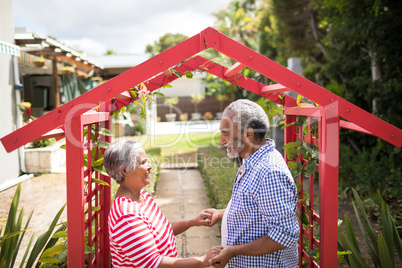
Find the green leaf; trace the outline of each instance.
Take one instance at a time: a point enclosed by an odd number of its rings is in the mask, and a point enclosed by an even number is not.
[[[107,148],[110,144],[108,142],[104,141],[99,141],[97,145],[99,147],[104,148],[102,149],[107,149]]]
[[[109,176],[108,174],[105,170],[103,166],[95,167],[94,165],[93,169],[99,173],[105,175],[105,176]]]
[[[63,262],[67,260],[68,255],[68,251],[66,250],[63,251],[63,253],[62,251],[58,257],[58,260],[61,262]]]
[[[339,231],[338,234],[339,241],[340,241],[344,249],[345,250],[349,250],[353,253],[352,254],[347,256],[348,259],[351,265],[349,266],[352,267],[368,267],[367,263],[364,260],[360,253],[350,242],[344,235],[343,233]]]
[[[312,175],[313,174],[316,172],[317,168],[317,162],[311,159],[310,159],[307,164],[307,169],[308,173]]]
[[[95,207],[91,207],[92,212],[93,211],[97,211],[101,210],[101,207],[99,206]]]
[[[96,166],[97,167],[102,165],[103,163],[104,158],[103,157],[97,160],[93,163],[93,167]]]
[[[162,87],[169,88],[173,88],[173,86],[171,84],[167,84]],[[161,92],[160,94],[162,94]],[[163,97],[164,97],[164,96],[163,95]]]
[[[85,254],[93,253],[92,252],[92,248],[87,245],[85,245]]]
[[[299,194],[302,186],[302,182],[298,182],[296,185],[297,189],[297,193]]]
[[[296,99],[297,106],[299,106],[303,98],[303,96],[302,95],[298,95],[297,97],[297,101]]]
[[[292,171],[297,170],[297,166],[296,162],[292,161],[288,161],[287,164],[290,170]]]
[[[67,246],[60,244],[59,244],[45,250],[42,254],[40,259],[48,257],[53,257],[54,255],[58,255],[63,251],[67,249]]]
[[[355,189],[353,187],[352,190],[356,203],[359,208],[360,211],[363,216],[363,218],[365,221],[364,225],[365,227],[366,232],[371,241],[372,245],[373,245],[376,252],[378,252],[378,245],[377,240],[376,238],[369,219],[364,207],[364,205]],[[360,217],[360,215],[355,215],[358,217]],[[362,233],[364,233],[363,230]]]
[[[293,123],[287,124],[281,127],[281,131],[282,130],[285,128],[296,124],[296,122],[291,122]]]
[[[99,134],[106,136],[112,136],[112,134],[111,130],[105,128],[101,128],[99,131]]]
[[[51,257],[43,257],[45,258],[40,258],[39,261],[41,263],[52,263],[56,264],[60,262],[57,258]]]
[[[163,93],[159,92],[153,92],[153,96],[154,95],[158,97],[165,97],[165,95]]]
[[[26,266],[30,268],[33,264],[35,260],[40,253],[42,251],[51,235],[66,205],[64,205],[59,211],[53,220],[47,231],[40,236],[38,238],[33,248],[29,257]]]
[[[181,78],[182,76],[182,74],[178,71],[174,69],[172,69],[172,73],[178,77]]]
[[[390,251],[389,252],[391,258],[391,262],[394,263],[395,262],[394,249],[394,241],[393,228],[392,219],[389,210],[388,206],[386,205],[384,201],[383,200],[381,206],[382,224],[383,232],[383,236],[388,247]]]
[[[93,178],[92,177],[91,182],[101,184],[99,185],[110,186],[108,183],[102,180],[96,179],[97,178]]]
[[[393,262],[389,252],[390,252],[388,248],[387,242],[386,242],[382,233],[379,233],[378,236],[378,242],[379,254],[381,265],[381,267],[383,267],[391,268],[395,267],[395,263]]]
[[[301,145],[299,142],[291,142],[287,143],[287,144],[283,146],[283,149],[286,149],[298,147]]]
[[[136,91],[132,90],[133,91],[129,91],[132,98],[135,99],[138,97],[138,93]]]
[[[186,77],[191,79],[192,77],[193,79],[193,75],[192,72],[188,71],[186,71],[183,73],[187,76]]]
[[[142,104],[137,101],[132,102],[140,107],[142,107]]]
[[[60,232],[56,232],[52,237],[53,238],[63,238],[67,237],[67,232],[65,231],[58,231]]]
[[[309,221],[307,216],[303,208],[300,215],[300,220],[303,224],[308,225],[309,225]]]
[[[62,149],[66,149],[66,144],[63,144],[59,147]]]
[[[345,224],[348,238],[349,238],[350,243],[354,244],[353,245],[359,253],[360,254],[361,254],[359,246],[356,239],[356,236],[353,229],[348,216],[349,215],[345,214]]]

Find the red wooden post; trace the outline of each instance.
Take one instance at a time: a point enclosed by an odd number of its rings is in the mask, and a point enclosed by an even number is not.
[[[71,124],[66,124],[66,164],[67,168],[66,172],[67,188],[67,217],[68,251],[68,263],[69,267],[85,267],[85,241],[84,232],[85,228],[84,223],[84,206],[85,204],[83,199],[84,195],[84,152],[82,144],[83,138],[83,127],[81,123],[81,117],[76,117],[72,119]]]
[[[319,171],[320,175],[319,186],[319,203],[321,223],[320,226],[320,265],[325,268],[330,267],[337,267],[337,234],[338,212],[338,187],[339,153],[339,129],[340,131],[338,108],[338,103],[335,102],[328,105],[322,111],[321,133],[319,135],[321,142],[319,149],[320,156],[319,163]]]
[[[100,203],[101,201],[102,212],[100,218],[100,233],[99,237],[100,241],[100,257],[101,255],[100,263],[100,267],[105,268],[109,268],[111,263],[110,254],[109,240],[108,225],[108,215],[110,210],[111,202],[111,187],[104,187],[104,188],[101,194],[101,198]],[[111,186],[111,178],[107,176],[100,174],[100,178]],[[104,128],[111,130],[111,121],[110,119],[104,122]],[[112,138],[109,136],[105,136],[100,140],[104,140],[110,143]]]

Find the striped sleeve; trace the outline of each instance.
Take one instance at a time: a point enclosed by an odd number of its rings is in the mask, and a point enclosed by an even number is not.
[[[121,249],[133,264],[137,267],[152,268],[157,267],[162,259],[162,257],[159,253],[152,234],[144,221],[140,217],[132,215],[124,215],[118,219],[112,231],[111,237],[116,243],[120,245]]]

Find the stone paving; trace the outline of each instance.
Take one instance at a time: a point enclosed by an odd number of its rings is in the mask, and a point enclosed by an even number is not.
[[[195,217],[202,210],[211,206],[205,192],[205,186],[199,170],[195,169],[161,169],[159,175],[159,180],[157,185],[154,199],[166,217],[172,222],[184,219],[190,219]],[[180,257],[200,256],[206,253],[212,246],[220,245],[220,232],[218,226],[216,225],[212,227],[201,226],[199,227],[192,227],[180,235],[176,236],[176,240]]]

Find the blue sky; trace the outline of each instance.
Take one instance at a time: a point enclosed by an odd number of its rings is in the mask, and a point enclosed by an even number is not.
[[[104,54],[108,48],[120,53],[132,53],[139,54],[144,53],[146,45],[152,43],[166,33],[181,33],[191,37],[207,27],[214,25],[215,19],[212,14],[226,7],[232,0],[203,0],[195,1],[171,0],[167,1],[161,0],[149,0],[145,1],[131,0],[71,0],[67,1],[53,0],[13,0],[14,27],[26,27],[32,32],[37,32],[41,34],[54,36],[60,41],[73,48],[84,51],[89,56],[96,56]]]

